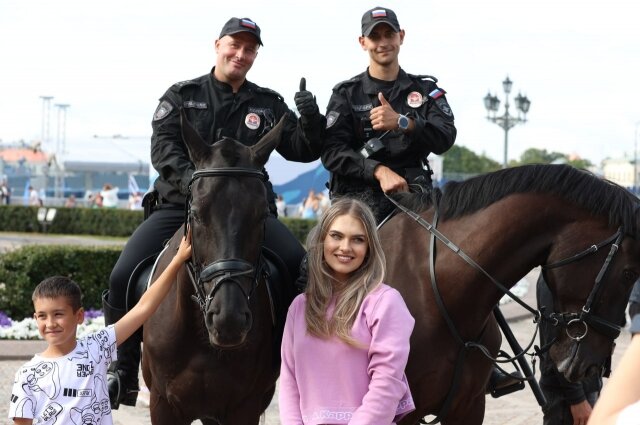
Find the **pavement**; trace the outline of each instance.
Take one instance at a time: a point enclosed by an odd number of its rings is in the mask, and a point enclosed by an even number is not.
[[[485,417],[485,425],[530,425],[542,423],[542,413],[531,392],[527,389],[498,399],[487,398],[487,409]],[[0,400],[9,400],[13,375],[20,365],[45,348],[44,341],[20,340],[0,340],[0,381],[6,383],[0,386]],[[119,240],[85,237],[4,233],[0,232],[0,253],[23,245],[36,243],[43,244],[123,244],[124,240]],[[501,309],[521,345],[525,346],[535,332],[531,314],[517,303],[511,301],[501,305]],[[136,407],[121,406],[119,410],[113,411],[114,425],[141,425],[150,423],[148,404],[148,391],[143,387]],[[535,306],[535,285],[540,269],[535,269],[516,285],[523,301],[529,305]],[[277,394],[265,414],[262,425],[279,425],[277,399]],[[0,403],[0,418],[7,417],[7,403]],[[618,344],[617,353],[622,353],[628,341]],[[503,346],[506,351],[512,351]]]

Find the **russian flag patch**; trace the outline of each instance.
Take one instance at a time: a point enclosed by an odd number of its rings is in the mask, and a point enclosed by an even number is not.
[[[371,14],[373,18],[382,18],[387,16],[386,10],[382,9],[372,10]]]
[[[241,25],[252,29],[256,29],[256,25],[253,21],[246,19],[242,19],[241,21]]]
[[[445,92],[445,91],[439,88],[436,88],[436,89],[429,93],[429,97],[430,97],[435,100],[436,99],[437,99],[446,93]]]

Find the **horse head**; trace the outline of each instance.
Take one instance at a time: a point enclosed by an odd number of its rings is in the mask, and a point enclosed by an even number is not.
[[[560,234],[549,254],[546,264],[542,264],[542,272],[554,296],[554,305],[551,311],[543,312],[543,320],[550,320],[556,327],[556,339],[549,349],[550,356],[561,373],[570,381],[577,381],[586,376],[602,373],[604,367],[615,346],[614,342],[625,322],[625,312],[632,287],[640,274],[640,212],[637,198],[618,186],[603,181],[602,187],[608,191],[606,198],[599,199],[609,211],[608,219],[588,218],[567,226],[567,231]]]
[[[183,111],[181,117],[183,138],[196,169],[190,182],[187,220],[192,232],[193,255],[189,267],[197,301],[203,313],[210,344],[220,348],[233,348],[244,344],[253,322],[251,305],[258,283],[262,279],[261,254],[265,223],[269,210],[263,168],[280,139],[284,118],[254,146],[247,146],[231,138],[224,138],[210,145],[205,142],[187,120]]]

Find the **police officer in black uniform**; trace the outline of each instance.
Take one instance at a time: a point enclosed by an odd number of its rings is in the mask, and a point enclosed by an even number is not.
[[[259,25],[247,18],[232,18],[225,24],[215,45],[217,55],[216,64],[210,73],[195,79],[178,83],[169,88],[161,98],[152,120],[151,160],[159,175],[154,184],[157,200],[152,202],[151,213],[130,237],[110,276],[110,289],[103,302],[107,324],[114,323],[124,314],[127,286],[131,273],[140,261],[159,252],[165,243],[184,222],[185,205],[189,182],[195,169],[181,136],[180,109],[184,110],[189,121],[204,140],[212,143],[224,137],[230,137],[253,146],[286,114],[282,137],[277,150],[285,159],[308,163],[319,158],[321,133],[325,125],[324,117],[320,114],[314,96],[301,85],[301,89],[295,96],[295,103],[302,117],[298,120],[278,93],[247,81],[246,76],[262,43]],[[137,339],[133,336],[118,347],[118,360],[112,364],[108,385],[113,408],[118,408],[119,404],[135,405],[138,391],[138,370],[140,359],[140,334]],[[277,220],[273,189],[267,177],[264,183],[267,187],[272,215],[267,219],[264,245],[279,254],[287,266],[293,279],[297,277],[301,259],[305,253],[304,248],[282,223]]]
[[[398,55],[405,36],[405,30],[401,29],[395,13],[387,8],[377,7],[366,12],[362,18],[362,35],[359,39],[362,48],[369,53],[369,66],[366,71],[335,86],[327,108],[325,141],[322,153],[322,163],[331,173],[330,189],[332,197],[348,196],[360,198],[372,208],[379,222],[393,210],[393,206],[384,196],[383,192],[408,191],[408,184],[421,181],[430,187],[430,172],[424,168],[429,152],[440,154],[452,147],[456,137],[453,113],[447,101],[444,90],[438,87],[434,77],[408,74],[399,66]]]

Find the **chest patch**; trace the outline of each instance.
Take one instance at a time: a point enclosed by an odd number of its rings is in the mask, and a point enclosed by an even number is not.
[[[203,109],[207,109],[207,103],[190,100],[188,101],[183,102],[183,106],[184,108]]]
[[[246,115],[245,120],[245,124],[249,129],[254,130],[258,129],[260,125],[261,120],[259,115],[251,112]]]
[[[361,112],[370,111],[373,107],[373,106],[370,102],[369,104],[361,105],[352,105],[352,107],[353,111],[357,112]]]

